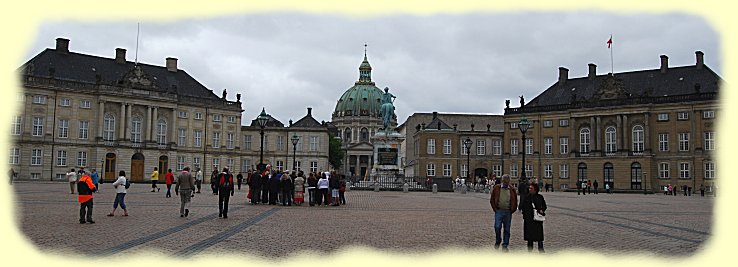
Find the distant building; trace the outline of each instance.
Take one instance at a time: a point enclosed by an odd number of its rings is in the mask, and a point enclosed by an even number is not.
[[[598,181],[601,190],[607,182],[613,189],[658,192],[668,184],[696,188],[703,184],[708,188],[716,183],[715,148],[716,115],[719,109],[718,92],[722,79],[704,64],[702,52],[696,51],[696,64],[688,66],[668,67],[668,56],[661,55],[661,68],[602,75],[596,74],[596,65],[590,63],[588,77],[568,78],[568,68],[559,68],[559,80],[532,100],[519,107],[506,107],[504,114],[504,157],[505,172],[516,178],[524,169],[528,178],[535,176],[557,189],[575,188],[577,181]],[[533,126],[526,133],[526,141],[522,142],[518,122],[525,116]],[[527,153],[525,168],[522,163],[522,153]]]

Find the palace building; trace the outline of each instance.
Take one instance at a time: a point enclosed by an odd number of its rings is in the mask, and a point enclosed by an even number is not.
[[[128,61],[125,49],[117,48],[113,59],[69,51],[69,39],[57,38],[55,49],[46,49],[21,66],[19,71],[23,92],[17,99],[21,107],[12,120],[9,150],[9,167],[19,174],[17,179],[48,180],[63,180],[70,169],[84,167],[89,171],[95,167],[105,180],[115,179],[121,169],[134,181],[150,180],[149,175],[157,166],[161,174],[168,169],[178,172],[186,166],[201,168],[207,181],[211,172],[228,166],[234,174],[255,167],[260,157],[259,128],[256,124],[241,126],[242,106],[239,93],[234,100],[228,100],[226,89],[218,96],[183,70],[177,68],[177,58],[166,58],[165,67]],[[309,109],[307,115],[294,124],[286,127],[277,121],[267,125],[265,132],[265,162],[275,165],[294,164],[305,169],[328,169],[328,124],[316,122]],[[300,138],[296,147],[289,143],[293,136]]]
[[[578,181],[597,181],[602,189],[606,183],[616,190],[627,191],[660,192],[668,184],[698,189],[702,183],[709,189],[716,181],[715,150],[716,114],[719,108],[718,91],[723,80],[704,63],[702,51],[697,51],[695,65],[673,67],[668,65],[668,57],[662,54],[660,68],[601,75],[597,75],[596,65],[589,63],[589,74],[585,77],[570,78],[566,68],[559,68],[559,80],[526,104],[521,97],[521,107],[509,107],[509,100],[504,112],[504,172],[515,178],[524,170],[528,178],[537,177],[557,189],[575,188]],[[524,142],[518,124],[522,118],[527,118],[531,125]],[[522,153],[526,153],[526,163],[522,163]]]

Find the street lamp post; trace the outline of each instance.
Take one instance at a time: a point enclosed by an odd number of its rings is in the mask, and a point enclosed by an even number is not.
[[[468,183],[470,176],[470,174],[469,176],[470,170],[470,150],[472,143],[472,142],[468,136],[467,138],[463,143],[466,150],[467,158],[467,168],[466,179]]]
[[[643,174],[642,181],[642,185],[644,193],[645,196],[647,193],[645,185],[645,181],[647,176],[647,172],[644,171]]]
[[[293,145],[293,171],[296,171],[296,147],[300,139],[300,137],[296,135],[296,133],[292,136],[291,140]]]
[[[264,129],[268,121],[268,116],[263,107],[261,114],[257,117],[257,121],[260,128],[260,134],[261,138],[260,143],[261,143],[260,150],[260,155],[259,170],[262,171],[264,170],[263,158],[264,144]]]
[[[530,125],[527,118],[523,117],[518,124],[518,127],[522,134],[522,144],[523,148],[522,161],[522,171],[518,187],[518,192],[520,196],[520,203],[527,197],[528,193],[528,183],[526,175],[526,167],[525,156],[527,152],[526,141],[526,133]]]

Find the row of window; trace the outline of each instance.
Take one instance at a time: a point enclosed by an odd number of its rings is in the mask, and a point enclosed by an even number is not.
[[[687,162],[679,162],[679,179],[691,179],[691,163]],[[715,179],[715,164],[711,161],[704,161],[704,179]],[[610,163],[605,163],[603,170],[603,182],[612,182],[614,178],[614,166]],[[669,171],[669,163],[663,162],[659,164],[659,179],[671,179]],[[578,180],[585,180],[589,179],[587,175],[587,165],[583,163],[578,164],[577,177]],[[633,174],[636,178],[631,182],[640,182],[640,176],[642,175],[641,168],[639,163],[634,163],[630,166],[632,170],[638,170]],[[569,178],[569,165],[563,164],[559,166],[559,178]],[[450,177],[452,172],[452,165],[449,163],[442,163],[442,177]],[[543,178],[553,178],[553,166],[550,164],[544,164]],[[428,163],[426,166],[426,176],[436,176],[436,163]],[[518,164],[513,162],[510,166],[510,171],[509,173],[511,177],[518,177]],[[501,165],[493,165],[492,173],[499,177],[503,174]],[[533,177],[533,167],[530,163],[525,165],[526,177]],[[468,169],[467,165],[461,165],[460,177],[468,177]]]
[[[369,142],[370,136],[374,135],[375,132],[374,129],[369,130],[369,129],[364,127],[364,128],[359,129],[359,137],[358,141],[363,142]],[[348,143],[352,142],[352,134],[353,130],[351,128],[347,127],[343,130],[343,134],[340,129],[338,135],[341,136],[343,135],[344,142]]]
[[[469,148],[470,152],[472,148],[476,150],[476,155],[486,155],[487,152],[486,147],[486,140],[477,139]],[[427,139],[426,153],[430,155],[436,154],[436,139]],[[501,144],[501,140],[497,139],[492,140],[492,155],[500,155],[502,151]],[[450,155],[452,150],[452,143],[451,139],[443,139],[443,154]],[[467,150],[464,145],[464,141],[463,139],[459,141],[459,147],[463,148],[460,149],[461,155],[467,155]],[[418,147],[416,144],[416,151]]]
[[[42,160],[43,158],[43,149],[31,149],[30,166],[39,166],[43,164]],[[20,156],[21,158],[20,148],[14,147],[9,149],[9,164],[14,165],[20,165]],[[68,152],[65,150],[58,150],[56,154],[56,166],[68,166]],[[76,160],[77,166],[87,166],[87,151],[78,151]]]
[[[711,119],[715,117],[715,113],[714,110],[706,110],[702,112],[704,119]],[[689,120],[689,112],[677,112],[678,120]],[[658,113],[657,116],[657,121],[668,121],[669,113]],[[568,119],[559,119],[559,127],[568,127],[569,125]],[[553,127],[553,120],[543,120],[543,127],[548,128]],[[518,122],[510,122],[510,129],[518,129]],[[532,128],[533,124],[528,127]]]

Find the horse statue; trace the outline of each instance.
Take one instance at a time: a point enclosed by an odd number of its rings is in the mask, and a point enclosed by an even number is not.
[[[393,103],[395,96],[388,92],[389,88],[385,86],[383,97],[382,95],[380,110],[383,120],[383,126],[386,133],[388,133],[392,118],[394,114],[395,107],[394,107]]]

